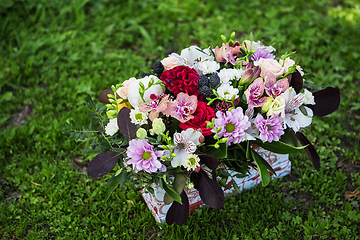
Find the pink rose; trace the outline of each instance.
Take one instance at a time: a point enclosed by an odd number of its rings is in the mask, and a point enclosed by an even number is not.
[[[123,87],[121,87],[115,92],[123,99],[127,99],[128,97],[128,88],[130,84],[134,81],[136,81],[136,79],[137,78],[134,77],[130,78],[130,79],[123,82]]]
[[[262,58],[258,61],[258,65],[259,65],[261,69],[261,73],[260,76],[263,77],[264,77],[265,73],[269,71],[270,72],[274,74],[276,78],[277,78],[283,75],[284,73],[284,68],[278,61],[271,59],[266,59]]]
[[[181,60],[180,56],[176,57],[178,56],[171,55],[168,57],[164,58],[161,62],[164,67],[164,70],[168,70],[178,66],[184,65],[184,61],[181,61]]]

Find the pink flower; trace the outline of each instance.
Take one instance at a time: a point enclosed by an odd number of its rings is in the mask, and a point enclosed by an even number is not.
[[[285,91],[289,88],[289,83],[287,79],[287,78],[276,81],[276,78],[274,74],[270,72],[266,72],[264,76],[265,82],[264,87],[265,85],[265,90],[268,96],[275,98]]]
[[[171,114],[171,116],[177,119],[182,123],[184,123],[193,118],[195,117],[192,114],[196,111],[198,102],[197,98],[195,95],[189,96],[188,94],[180,92],[177,96],[176,100],[173,102],[168,102],[166,110],[162,112],[166,114]]]
[[[220,62],[225,62],[226,65],[229,62],[234,65],[237,63],[236,58],[238,55],[240,51],[240,45],[237,41],[233,46],[234,47],[230,47],[228,43],[227,44],[223,43],[221,48],[220,48],[217,46],[214,51],[215,55],[215,58]]]
[[[154,151],[152,145],[148,143],[147,139],[132,139],[129,143],[127,150],[127,159],[130,159],[125,164],[132,165],[135,172],[142,170],[149,173],[153,173],[159,170],[166,171],[166,167],[157,159],[163,155],[163,151]]]
[[[255,119],[254,123],[257,129],[259,129],[260,133],[259,138],[264,142],[266,142],[279,141],[282,134],[283,135],[284,133],[283,129],[284,130],[282,121],[280,115],[272,115],[271,117],[267,116],[267,119],[264,119],[262,115],[260,114],[259,113]]]
[[[260,107],[266,102],[268,98],[266,97],[260,97],[263,95],[265,86],[262,78],[257,78],[248,88],[244,93],[247,99],[247,103],[249,104],[249,108]]]

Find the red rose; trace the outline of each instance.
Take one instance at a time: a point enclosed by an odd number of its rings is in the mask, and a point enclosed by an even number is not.
[[[201,129],[204,136],[212,135],[211,128],[207,128],[206,120],[207,121],[211,121],[215,116],[213,108],[209,106],[204,102],[202,101],[198,101],[197,109],[196,110],[194,114],[193,113],[194,118],[184,123],[180,123],[179,126],[181,129],[185,130],[189,128],[192,128],[196,130]]]
[[[194,95],[198,96],[199,95],[199,91],[197,87],[198,85],[199,74],[193,69],[189,67],[185,66],[178,66],[168,70],[164,71],[162,74],[160,78],[167,89],[168,89],[176,95],[181,92],[187,93],[189,96]]]

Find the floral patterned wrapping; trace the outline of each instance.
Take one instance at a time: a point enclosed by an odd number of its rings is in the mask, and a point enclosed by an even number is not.
[[[141,189],[142,196],[149,209],[150,209],[154,217],[157,222],[164,222],[165,220],[166,214],[171,205],[172,204],[166,205],[163,201],[165,191],[159,187],[153,184],[154,191],[154,195]],[[283,176],[288,175],[291,171],[291,164],[288,154],[276,154],[258,147],[254,149],[260,155],[270,164],[275,171],[277,175],[272,175],[273,178],[279,178]],[[244,189],[249,189],[255,186],[261,182],[260,176],[257,170],[252,168],[248,170],[250,173],[247,177],[241,178],[234,178],[241,191]],[[191,214],[198,208],[204,204],[202,202],[198,192],[195,188],[191,189],[185,188],[189,200],[190,210]],[[223,189],[225,194],[232,194],[233,189]],[[226,183],[230,186],[232,186],[231,179]],[[233,171],[228,172],[232,175],[236,173]]]

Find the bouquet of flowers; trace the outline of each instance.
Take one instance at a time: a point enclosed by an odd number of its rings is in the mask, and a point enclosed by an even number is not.
[[[275,49],[260,42],[246,40],[241,43],[234,40],[235,32],[228,39],[222,35],[223,42],[221,47],[201,49],[195,45],[182,50],[181,54],[173,53],[155,64],[151,73],[142,73],[140,80],[133,77],[99,93],[99,101],[107,104],[101,107],[89,98],[86,103],[95,112],[88,114],[94,118],[87,128],[73,122],[67,123],[71,136],[86,142],[85,152],[89,147],[98,153],[88,165],[88,176],[96,178],[113,172],[108,184],[106,200],[114,189],[129,181],[139,188],[153,192],[152,185],[156,184],[166,191],[164,202],[172,205],[167,214],[166,220],[168,224],[183,224],[189,216],[189,206],[184,187],[197,189],[203,202],[210,207],[220,209],[224,204],[224,195],[222,187],[228,188],[225,183],[226,179],[245,176],[250,166],[258,170],[264,187],[271,181],[270,172],[275,173],[272,168],[251,146],[255,144],[274,153],[287,154],[305,149],[316,169],[320,167],[319,157],[314,147],[300,130],[311,124],[313,115],[324,116],[336,110],[340,102],[340,93],[338,89],[329,87],[323,90],[313,91],[309,81],[304,80],[304,73],[299,64],[292,59],[294,53],[275,56]],[[233,170],[237,173],[234,177],[226,170]],[[235,182],[234,189],[238,189]]]

